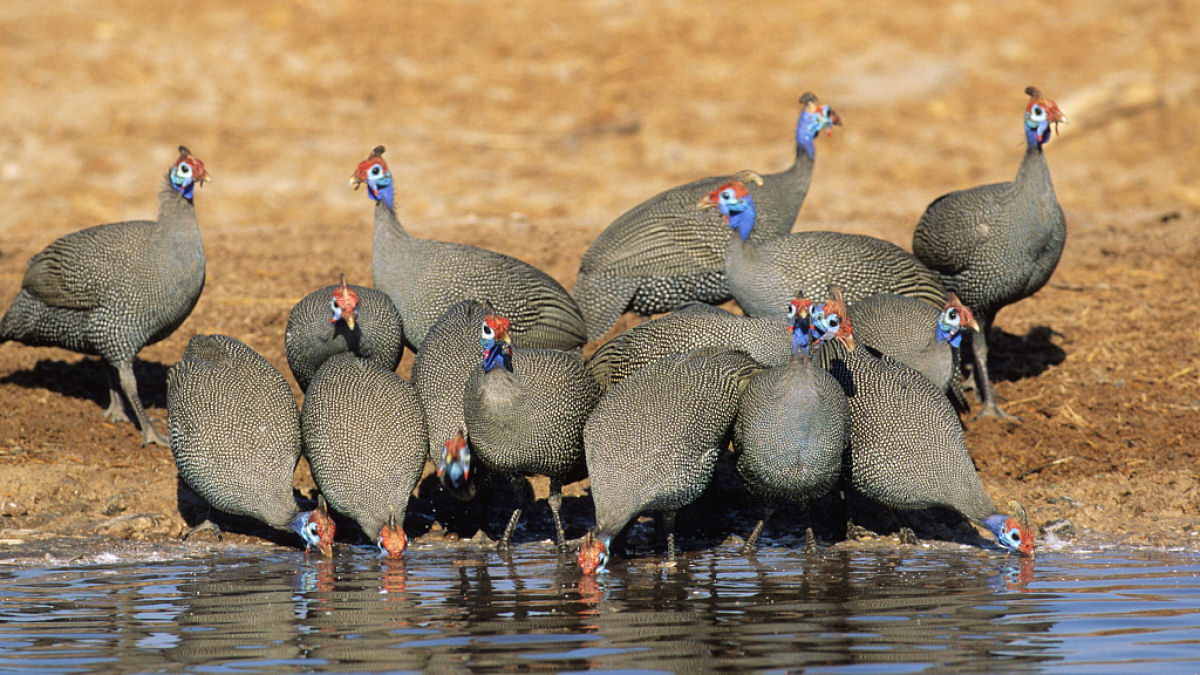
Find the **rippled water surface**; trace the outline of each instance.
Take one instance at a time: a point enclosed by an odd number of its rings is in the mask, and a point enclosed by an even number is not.
[[[791,549],[765,549],[752,559],[721,550],[687,554],[675,568],[659,567],[649,560],[617,561],[599,581],[581,578],[571,559],[560,559],[546,547],[527,544],[507,558],[477,550],[412,550],[405,561],[379,560],[366,548],[330,560],[306,559],[302,553],[222,553],[176,560],[34,568],[0,566],[0,670],[55,672],[273,672],[480,669],[672,671],[729,668],[777,671],[876,673],[1013,671],[1100,672],[1200,672],[1200,556],[1162,552],[1048,553],[1031,562],[970,550],[830,551],[807,554]]]

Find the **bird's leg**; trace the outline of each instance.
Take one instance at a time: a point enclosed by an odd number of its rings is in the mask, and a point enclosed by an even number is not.
[[[142,434],[142,445],[153,443],[168,447],[170,443],[168,438],[164,436],[154,427],[146,413],[138,395],[137,384],[134,374],[131,361],[122,363],[116,366],[120,386],[126,398],[129,402],[137,418],[137,422]]]
[[[975,363],[976,391],[976,397],[982,404],[982,408],[975,418],[982,416],[993,416],[1012,421],[1020,421],[1020,418],[1002,410],[997,402],[997,395],[991,383],[987,367],[987,334],[991,328],[991,323],[989,320],[981,331],[975,332],[971,337]]]
[[[207,514],[204,521],[192,528],[183,535],[182,540],[186,541],[192,536],[200,532],[205,531],[212,532],[218,541],[222,541],[222,530],[212,519],[212,508],[209,504]]]
[[[562,524],[560,511],[562,503],[562,483],[561,479],[555,478],[550,479],[549,493],[547,501],[551,511],[554,522],[556,533],[556,546],[560,552],[566,552],[567,548],[564,529]]]
[[[119,391],[119,385],[117,371],[115,367],[109,365],[106,369],[106,377],[108,386],[109,398],[109,404],[103,415],[104,418],[113,422],[130,422],[129,418],[124,409],[124,402]]]
[[[669,565],[675,565],[675,534],[676,512],[673,510],[659,512],[661,519],[660,524],[666,539],[666,563]]]
[[[806,541],[804,549],[804,553],[815,553],[817,550],[817,545],[814,533],[811,527],[807,527],[805,531],[805,537]]]
[[[500,541],[498,542],[497,547],[502,549],[511,547],[513,534],[523,510],[531,500],[531,490],[528,482],[523,476],[513,476],[511,480],[512,485],[518,497],[518,505],[511,515]]]
[[[755,526],[747,538],[740,552],[743,556],[755,551],[757,540],[764,528],[766,522],[772,516],[774,509],[770,507],[765,507],[763,515],[757,522]]]

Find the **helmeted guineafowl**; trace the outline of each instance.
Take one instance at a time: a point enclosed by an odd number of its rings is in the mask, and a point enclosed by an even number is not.
[[[845,391],[850,407],[850,456],[844,467],[844,478],[857,492],[883,505],[902,510],[922,509],[938,506],[954,509],[977,525],[987,528],[1004,548],[1033,556],[1033,534],[1013,517],[998,513],[982,486],[969,455],[958,416],[943,393],[924,376],[900,362],[856,343],[843,297],[836,287],[830,288],[830,298],[813,316],[813,332],[820,344],[813,359],[832,374]]]
[[[400,317],[391,300],[385,293],[371,288],[347,284],[342,274],[339,284],[325,287],[311,293],[295,305],[290,312],[285,334],[285,348],[288,364],[301,390],[305,390],[319,366],[333,354],[349,352],[394,371],[403,356],[403,332]]]
[[[417,396],[411,385],[393,372],[375,363],[346,352],[328,358],[317,371],[307,390],[300,415],[304,452],[311,466],[313,478],[332,509],[356,521],[366,536],[377,543],[381,551],[391,558],[400,557],[408,541],[402,527],[410,496],[424,469],[427,438],[425,423]]]
[[[667,356],[646,366],[618,383],[602,396],[584,428],[584,444],[597,527],[586,535],[577,560],[586,575],[605,568],[612,539],[641,511],[662,513],[667,537],[667,560],[674,560],[674,512],[699,498],[711,481],[719,453],[726,447],[742,390],[759,366],[746,354],[712,347]]]
[[[729,232],[693,208],[697,200],[731,179],[727,176],[705,178],[666,190],[635,206],[610,224],[585,252],[572,292],[586,318],[588,340],[600,339],[627,309],[645,315],[669,311],[695,301],[719,303],[731,297],[724,278],[724,261]],[[838,115],[807,92],[799,98],[802,108],[796,128],[796,154],[792,166],[780,173],[760,175],[745,171],[738,176],[754,175],[756,183],[751,189],[760,203],[760,227],[755,233],[755,240],[766,240],[788,233],[795,222],[811,181],[814,159],[814,139],[821,130],[840,123]]]
[[[743,552],[752,551],[765,523],[784,501],[803,504],[821,497],[837,484],[845,451],[849,442],[850,408],[842,388],[830,374],[812,363],[808,351],[810,301],[797,298],[790,305],[790,336],[781,324],[778,329],[793,342],[793,357],[784,365],[765,369],[752,376],[741,398],[733,433],[733,447],[738,457],[736,466],[744,485],[763,507],[764,514],[745,541]]]
[[[746,317],[704,303],[693,303],[670,313],[642,323],[614,337],[599,348],[587,362],[587,368],[600,385],[602,393],[640,368],[668,354],[711,346],[716,346],[743,351],[764,366],[785,365],[791,357],[792,343],[784,322],[775,319]]]
[[[86,354],[100,355],[109,365],[108,377],[109,403],[103,417],[117,421],[127,421],[120,393],[131,406],[142,434],[142,443],[170,444],[153,426],[141,402],[132,365],[134,357],[145,346],[166,338],[187,318],[199,298],[205,281],[205,257],[192,200],[194,187],[210,179],[202,162],[181,145],[179,156],[166,175],[157,221],[130,221],[101,225],[64,235],[30,259],[19,291],[0,324],[0,342],[11,340],[34,346],[55,346]]]
[[[375,287],[389,294],[401,316],[407,342],[419,350],[430,327],[449,307],[464,299],[484,300],[519,324],[512,337],[519,348],[537,347],[567,349],[581,347],[586,339],[584,320],[576,303],[560,284],[544,272],[516,258],[474,246],[412,237],[400,223],[393,208],[394,180],[383,157],[384,147],[378,146],[369,158],[360,163],[351,180],[352,185],[366,184],[368,196],[376,202],[372,266]]]
[[[978,397],[982,403],[980,414],[1016,419],[999,408],[987,369],[988,338],[996,313],[1005,306],[1034,294],[1049,280],[1063,252],[1066,236],[1066,222],[1054,191],[1042,147],[1050,138],[1050,125],[1068,121],[1057,105],[1032,86],[1024,91],[1030,98],[1023,117],[1027,149],[1013,182],[984,185],[945,194],[929,205],[914,230],[913,253],[940,276],[945,288],[956,293],[973,312],[982,329],[972,340]]]
[[[192,489],[214,507],[227,513],[252,517],[276,529],[294,531],[309,545],[318,545],[326,555],[331,554],[332,522],[323,512],[301,513],[293,496],[293,474],[301,453],[299,412],[291,390],[282,374],[259,354],[236,339],[225,335],[194,335],[180,361],[169,369],[167,377],[167,402],[170,443],[179,474]]]
[[[557,545],[561,548],[566,544],[560,515],[562,485],[586,477],[582,436],[584,424],[600,396],[599,388],[577,356],[559,350],[537,349],[513,349],[509,335],[509,320],[489,313],[481,323],[482,362],[470,375],[463,394],[463,405],[468,439],[475,460],[484,464],[492,475],[503,476],[511,482],[521,501],[509,520],[499,543],[502,547],[511,545],[513,531],[522,512],[533,499],[526,477],[540,475],[550,478],[548,502],[554,521]]]
[[[726,253],[726,278],[733,296],[747,315],[782,317],[790,301],[801,289],[824,288],[832,283],[845,284],[847,298],[853,301],[878,293],[892,293],[915,297],[941,307],[948,297],[936,275],[909,253],[886,241],[871,236],[823,231],[796,232],[759,243],[749,238],[757,223],[756,200],[743,183],[734,181],[721,186],[700,200],[696,205],[700,210],[715,209],[738,235],[731,238]]]
[[[464,502],[475,496],[479,473],[473,462],[468,444],[451,443],[457,434],[465,434],[466,425],[463,410],[463,394],[468,378],[480,361],[480,326],[488,312],[480,302],[464,299],[445,311],[428,332],[422,347],[415,356],[411,373],[411,381],[420,399],[428,430],[428,455],[434,466],[438,468],[438,478],[444,490]]]
[[[878,294],[850,304],[848,308],[855,332],[855,340],[908,365],[922,374],[942,390],[958,410],[965,411],[967,407],[959,375],[959,348],[963,334],[968,328],[978,333],[979,327],[970,310],[952,292],[947,303],[941,310],[911,297],[889,294]]]

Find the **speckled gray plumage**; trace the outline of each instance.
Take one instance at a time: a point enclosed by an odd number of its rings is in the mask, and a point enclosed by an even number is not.
[[[134,356],[145,346],[166,338],[187,318],[200,296],[205,280],[205,256],[192,202],[169,187],[161,191],[157,221],[131,221],[101,225],[64,235],[29,260],[20,291],[0,323],[0,341],[12,340],[33,346],[55,346],[81,353],[99,355],[116,371],[109,374],[110,404],[104,416],[125,420],[118,385],[132,407],[142,431],[143,442],[165,442],[146,417],[137,389],[132,367]]]
[[[709,214],[696,211],[696,203],[735,176],[713,176],[668,189],[631,208],[613,222],[595,239],[583,256],[572,292],[586,319],[588,340],[600,339],[627,309],[643,315],[670,311],[690,302],[720,303],[732,297],[725,280],[724,257],[729,240],[736,235]],[[814,159],[798,146],[793,164],[782,172],[761,175],[764,184],[746,183],[758,206],[758,222],[750,240],[765,241],[789,232],[794,225],[810,185]]]
[[[517,347],[570,349],[582,346],[586,340],[584,318],[574,300],[560,284],[544,272],[518,259],[478,247],[455,243],[417,238],[406,232],[390,207],[382,200],[376,202],[372,268],[375,287],[390,296],[401,316],[407,342],[419,350],[431,326],[451,306],[465,298],[490,302],[497,312],[510,318],[514,326],[512,338]]]
[[[735,236],[729,244],[726,261],[727,279],[733,296],[748,315],[784,318],[791,300],[799,295],[836,284],[842,287],[847,302],[853,302],[878,293],[890,293],[914,297],[941,308],[948,296],[937,276],[909,253],[889,242],[871,236],[822,231],[795,232],[757,245],[752,237],[745,243]],[[720,215],[709,211],[709,216],[719,221]]]
[[[356,285],[347,285],[358,297],[354,330],[350,330],[343,319],[331,324],[332,313],[330,304],[333,292],[341,286],[332,285],[313,292],[296,304],[290,312],[285,334],[285,347],[288,364],[298,384],[304,391],[321,364],[333,354],[349,352],[376,363],[389,370],[395,371],[403,355],[403,331],[400,317],[388,295],[380,291]]]
[[[642,368],[619,383],[602,396],[584,428],[584,445],[596,516],[597,536],[603,540],[617,535],[636,514],[645,511],[672,512],[696,500],[709,484],[720,451],[726,446],[742,391],[751,375],[759,369],[756,363],[743,353],[708,348],[685,353],[669,355]]]
[[[411,385],[393,372],[349,353],[331,356],[319,369],[308,387],[300,416],[305,454],[311,466],[314,479],[332,509],[355,520],[368,537],[375,541],[393,513],[398,524],[403,521],[409,498],[424,469],[427,439],[425,424],[417,396]]]
[[[463,407],[468,439],[474,451],[473,457],[483,463],[491,473],[502,475],[515,482],[530,476],[541,475],[550,478],[550,503],[559,545],[564,544],[559,513],[562,484],[586,477],[582,436],[584,424],[600,396],[599,387],[575,355],[556,350],[532,349],[513,349],[511,373],[499,365],[485,372],[481,364],[475,367],[466,384],[463,395]],[[479,349],[478,361],[482,362],[482,353]]]
[[[957,405],[965,403],[958,374],[958,351],[947,342],[937,342],[937,323],[942,310],[914,298],[890,294],[878,294],[853,303],[848,308],[856,340],[905,364],[921,373],[945,393],[950,400]]]
[[[428,429],[428,454],[435,467],[441,462],[445,442],[454,437],[457,432],[466,430],[463,408],[463,393],[468,379],[481,360],[480,327],[488,312],[480,302],[465,300],[454,305],[441,316],[428,332],[422,348],[415,356],[410,379],[420,399]]]
[[[764,369],[751,378],[740,400],[738,415],[734,425],[733,446],[738,455],[737,470],[749,492],[761,501],[769,512],[775,510],[779,500],[804,503],[822,496],[835,485],[840,474],[844,452],[849,444],[850,416],[849,403],[840,385],[829,373],[814,365],[804,350],[798,350],[785,365]]]
[[[588,369],[604,391],[642,367],[668,354],[711,346],[724,347],[745,352],[763,366],[785,365],[791,357],[792,340],[784,322],[770,318],[753,318],[734,314],[723,309],[700,303],[695,303],[660,317],[642,323],[613,338],[598,349],[587,362]]]
[[[814,360],[832,374],[847,395],[851,415],[849,459],[845,467],[849,484],[862,494],[880,503],[897,509],[908,510],[942,506],[956,510],[978,524],[996,511],[980,482],[968,452],[959,418],[945,396],[924,376],[900,362],[875,352],[861,343],[852,353],[839,343],[831,341],[819,346],[814,353]]]
[[[171,448],[180,475],[188,485],[214,507],[228,513],[253,517],[282,531],[299,512],[293,496],[293,474],[301,452],[299,411],[291,390],[283,375],[259,354],[236,339],[225,335],[193,335],[181,360],[169,369],[167,377],[167,408]]]

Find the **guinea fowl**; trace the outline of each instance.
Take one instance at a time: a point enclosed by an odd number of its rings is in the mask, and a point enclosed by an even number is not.
[[[890,293],[914,297],[940,307],[946,302],[947,295],[936,275],[909,253],[886,241],[871,236],[822,231],[797,232],[759,243],[750,238],[757,225],[757,210],[755,198],[740,181],[730,181],[711,192],[696,204],[697,209],[718,209],[730,229],[736,230],[739,236],[732,237],[728,245],[725,264],[726,279],[733,296],[746,314],[754,316],[780,317],[799,289],[825,287],[832,283],[845,283],[847,299],[854,301],[879,293]]]
[[[699,498],[711,481],[719,453],[728,442],[742,391],[759,365],[743,353],[713,347],[665,356],[614,385],[600,400],[584,427],[584,444],[597,527],[586,534],[577,560],[584,574],[593,574],[605,568],[612,538],[643,510],[662,514],[667,538],[667,561],[674,561],[674,512]]]
[[[808,355],[810,301],[796,298],[789,305],[790,330],[793,349],[791,358],[785,365],[764,369],[751,377],[740,401],[733,432],[733,447],[738,456],[737,469],[746,488],[763,506],[764,514],[745,541],[743,552],[752,551],[763,528],[782,500],[805,504],[826,494],[838,482],[844,452],[849,442],[850,407],[840,384],[827,372],[815,366]],[[780,325],[779,333],[787,334]]]
[[[1034,86],[1024,90],[1030,98],[1023,117],[1027,148],[1014,181],[980,186],[949,193],[929,204],[914,231],[913,252],[923,262],[937,272],[946,288],[955,292],[974,313],[982,329],[972,341],[977,391],[983,405],[980,414],[1016,419],[998,406],[987,368],[988,338],[996,313],[1005,306],[1034,294],[1049,280],[1063,252],[1067,225],[1054,191],[1042,147],[1050,138],[1050,124],[1067,123],[1066,116]]]
[[[945,392],[950,401],[962,412],[967,408],[959,377],[959,360],[958,351],[964,330],[971,328],[978,333],[979,327],[970,310],[952,292],[947,304],[940,310],[924,302],[905,296],[886,294],[875,295],[851,304],[848,308],[855,328],[855,340],[891,357],[918,371]]]
[[[637,370],[668,354],[711,346],[716,346],[743,351],[763,366],[785,365],[791,357],[792,345],[784,323],[775,319],[745,317],[702,303],[693,303],[668,314],[642,323],[613,338],[600,347],[587,362],[587,368],[600,385],[602,393]]]
[[[851,320],[838,287],[830,287],[830,298],[813,316],[813,333],[820,345],[814,353],[815,361],[827,369],[843,388],[850,405],[850,451],[842,472],[848,484],[864,496],[888,507],[904,510],[923,509],[938,506],[952,509],[993,533],[1000,546],[1027,556],[1033,556],[1033,534],[1014,517],[997,513],[992,501],[984,491],[967,450],[960,420],[946,397],[924,376],[902,363],[863,346],[856,348]]]
[[[479,362],[480,326],[488,312],[481,303],[474,300],[463,300],[445,311],[429,330],[422,347],[415,356],[411,373],[411,381],[420,399],[428,430],[428,455],[433,464],[438,467],[438,478],[444,490],[458,499],[465,501],[475,497],[479,474],[473,464],[469,446],[464,442],[452,442],[455,437],[465,433],[466,425],[463,408],[463,394],[467,381]]]
[[[515,258],[469,245],[416,238],[408,234],[397,219],[393,204],[394,192],[393,178],[383,157],[384,146],[377,146],[369,158],[360,163],[351,180],[352,185],[366,184],[368,196],[376,203],[372,265],[375,287],[390,295],[401,316],[406,340],[415,348],[420,348],[430,327],[449,307],[464,299],[484,300],[517,323],[513,338],[517,346],[571,349],[582,346],[586,340],[584,320],[576,303],[560,284],[542,271]]]
[[[727,176],[705,178],[666,190],[630,209],[607,227],[585,252],[572,293],[586,317],[588,340],[600,339],[626,309],[644,315],[669,311],[693,301],[720,303],[731,297],[725,281],[724,257],[730,234],[692,208],[698,199],[731,179]],[[796,220],[811,180],[815,153],[814,140],[821,130],[841,123],[837,114],[810,92],[800,96],[801,111],[796,128],[796,151],[794,163],[785,171],[761,176],[746,171],[738,176],[754,175],[757,184],[752,189],[761,206],[761,222],[755,240],[766,240],[788,233]]]
[[[400,317],[389,297],[381,291],[360,286],[346,284],[345,277],[341,275],[339,284],[322,288],[308,295],[295,305],[290,312],[285,334],[285,349],[288,364],[301,390],[305,390],[319,366],[332,355],[347,352],[377,363],[388,370],[395,371],[403,355],[403,332]]]
[[[101,225],[63,235],[29,260],[19,292],[0,323],[0,342],[11,340],[34,346],[54,346],[85,354],[98,355],[108,363],[109,404],[103,416],[114,421],[127,421],[121,393],[135,414],[143,442],[169,445],[169,440],[155,429],[141,403],[132,364],[134,357],[145,346],[166,338],[187,318],[202,293],[205,277],[205,258],[193,204],[193,187],[210,179],[203,163],[180,145],[180,155],[166,175],[157,221],[138,220]]]
[[[291,390],[282,374],[259,354],[236,339],[225,335],[194,335],[180,361],[169,369],[167,377],[167,402],[170,443],[178,471],[187,485],[211,505],[226,513],[249,516],[280,530],[294,531],[309,545],[317,545],[325,555],[330,555],[334,524],[323,509],[307,513],[300,512],[293,495],[293,474],[301,453],[299,412]],[[219,530],[213,522],[207,521],[200,528]]]
[[[425,423],[415,389],[391,370],[347,352],[329,357],[317,371],[307,390],[300,416],[304,450],[310,464],[314,480],[334,510],[355,520],[366,536],[377,543],[382,553],[391,558],[401,557],[407,541],[402,525],[409,499],[425,466],[427,436]]]
[[[526,477],[539,475],[549,477],[548,503],[554,520],[557,546],[561,549],[566,545],[560,514],[562,484],[586,477],[582,435],[585,422],[600,396],[599,387],[576,356],[557,350],[512,348],[507,318],[490,314],[481,323],[482,362],[470,375],[462,396],[468,440],[476,457],[492,474],[508,478],[521,501],[509,520],[499,543],[501,547],[510,547],[514,530],[522,512],[533,499]]]

